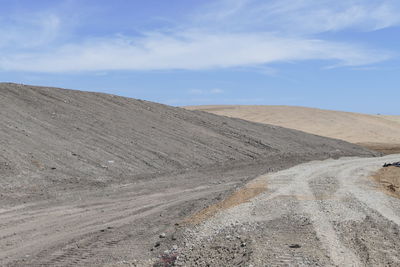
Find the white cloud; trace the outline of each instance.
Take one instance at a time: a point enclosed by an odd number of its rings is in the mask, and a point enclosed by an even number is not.
[[[213,88],[215,89],[211,89],[210,92],[212,94],[221,94],[225,92],[223,90],[218,88]]]
[[[265,104],[267,100],[263,98],[258,97],[250,98],[245,98],[219,97],[218,98],[214,97],[206,96],[201,97],[191,98],[181,98],[169,99],[165,101],[167,104],[179,106],[202,105],[251,105],[249,104],[256,105]]]
[[[225,92],[223,90],[218,88],[214,88],[214,89],[209,90],[193,89],[189,90],[189,93],[193,95],[210,95],[221,94]]]
[[[6,49],[10,49],[20,48],[18,49],[36,48],[46,46],[57,38],[60,32],[60,18],[54,14],[37,14],[30,17],[15,17],[10,21],[6,19],[0,20],[1,25],[0,30],[1,39],[0,40],[0,48]]]
[[[360,66],[374,63],[389,59],[393,54],[352,43],[321,40],[315,37],[316,33],[354,28],[374,30],[399,24],[399,4],[393,1],[383,1],[373,0],[369,1],[353,0],[343,1],[323,0],[319,1],[303,0],[220,0],[203,10],[201,15],[179,28],[171,29],[166,33],[154,31],[133,37],[119,35],[96,38],[83,37],[67,41],[62,38],[61,19],[53,14],[42,14],[34,16],[31,21],[18,20],[13,24],[0,27],[0,69],[11,71],[48,72],[63,72],[125,70],[169,70],[173,69],[196,70],[241,67],[257,67],[272,63],[308,60],[325,60],[335,66]]]
[[[200,95],[204,93],[204,91],[199,89],[193,89],[189,90],[189,93],[195,95]]]
[[[65,45],[51,51],[23,53],[2,56],[0,60],[0,68],[4,70],[30,71],[47,72],[121,70],[156,70],[175,69],[196,70],[258,65],[277,62],[303,60],[333,60],[339,65],[345,65],[354,66],[375,63],[389,58],[389,54],[363,48],[355,45],[300,38],[287,38],[279,37],[268,34],[249,34],[245,33],[213,35],[208,33],[192,32],[186,32],[178,35],[153,34],[139,39],[122,38],[114,39],[93,40],[80,44]]]
[[[400,2],[392,0],[348,0],[344,1],[330,0],[267,0],[237,0],[233,1],[227,0],[221,0],[214,3],[203,10],[200,10],[197,19],[199,27],[205,23],[216,28],[220,27],[241,30],[248,28],[256,28],[266,31],[283,31],[290,34],[309,34],[330,31],[337,31],[352,28],[364,30],[375,30],[398,25],[400,24]]]

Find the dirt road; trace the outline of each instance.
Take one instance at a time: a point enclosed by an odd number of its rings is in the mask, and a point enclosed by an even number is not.
[[[0,205],[0,266],[101,266],[109,264],[113,266],[123,261],[130,262],[147,260],[158,256],[172,242],[171,237],[179,226],[175,225],[188,215],[219,201],[229,195],[231,191],[263,173],[267,172],[270,168],[283,169],[311,159],[309,155],[293,155],[284,159],[269,159],[264,163],[257,163],[223,167],[194,170],[138,180],[126,184],[112,185],[95,191],[84,188],[80,190],[68,190],[55,199],[10,206]],[[161,240],[159,235],[164,232],[168,236]],[[161,246],[154,247],[159,241]],[[180,240],[173,240],[174,245]]]
[[[106,262],[113,257],[119,260],[125,259],[122,255],[129,258],[137,252],[143,252],[142,247],[149,251],[153,244],[144,238],[152,235],[157,239],[160,231],[165,231],[164,225],[160,223],[160,228],[154,227],[166,210],[181,208],[190,200],[206,197],[210,194],[217,194],[225,190],[224,185],[202,186],[191,188],[176,188],[154,193],[134,193],[139,187],[130,185],[124,188],[119,188],[118,193],[104,192],[107,197],[90,197],[84,201],[56,206],[47,206],[43,204],[17,206],[12,209],[0,210],[0,265],[59,266],[92,266]],[[149,220],[146,225],[145,220]]]
[[[249,201],[220,212],[203,223],[176,228],[172,222],[180,223],[182,216],[191,212],[198,202],[224,195],[228,187],[239,186],[253,169],[253,175],[262,170],[254,171],[255,167],[241,168],[219,177],[217,181],[223,181],[229,177],[229,183],[219,182],[211,183],[203,178],[197,173],[190,177],[186,174],[176,175],[174,184],[170,177],[161,177],[151,182],[152,186],[146,181],[106,189],[101,192],[75,192],[70,201],[59,203],[40,202],[0,209],[0,266],[124,266],[141,260],[137,266],[148,266],[159,255],[176,245],[179,258],[177,263],[186,266],[252,266],[384,266],[400,264],[400,200],[389,196],[380,190],[379,185],[368,176],[385,162],[398,161],[400,154],[379,158],[344,158],[337,160],[314,161],[296,166],[273,174],[257,176],[251,183],[266,185],[267,190]],[[165,239],[158,238],[161,232],[168,234]],[[160,240],[160,246],[150,250]],[[211,175],[205,172],[204,177]]]
[[[400,200],[386,195],[369,175],[374,171],[378,170],[383,163],[398,160],[400,155],[392,155],[380,158],[344,158],[337,160],[316,161],[299,165],[277,173],[258,177],[258,181],[267,183],[268,190],[250,201],[224,211],[186,233],[186,248],[181,251],[180,263],[190,266],[196,264],[203,267],[207,263],[213,266],[231,265],[242,266],[400,266]]]

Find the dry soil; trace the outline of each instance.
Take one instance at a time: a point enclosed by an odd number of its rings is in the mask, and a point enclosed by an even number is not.
[[[291,106],[221,106],[194,106],[185,108],[192,110],[201,110],[224,116],[239,118],[255,122],[276,125],[318,135],[335,138],[362,145],[369,148],[388,154],[400,153],[400,116],[394,116],[374,115],[346,112],[326,110],[311,108]]]
[[[370,174],[380,168],[384,162],[397,161],[400,155],[392,155],[381,158],[344,158],[337,160],[316,161],[299,165],[279,172],[258,177],[255,181],[266,183],[268,189],[251,200],[228,209],[222,209],[214,216],[191,229],[187,229],[184,235],[185,245],[175,252],[179,257],[176,262],[180,266],[400,266],[400,210],[399,199],[385,194],[374,180],[369,178]]]
[[[181,228],[175,224],[187,217],[221,200],[250,180],[264,173],[277,171],[306,161],[345,156],[377,156],[374,152],[346,142],[308,134],[275,126],[260,124],[238,119],[223,117],[199,111],[192,111],[145,101],[104,94],[6,83],[1,83],[0,91],[0,266],[92,266],[113,265],[123,262],[145,261],[159,256],[165,248],[173,245],[182,246]],[[166,238],[158,238],[164,231]],[[173,232],[177,232],[177,237],[172,237]]]
[[[400,168],[398,167],[394,167],[389,167],[381,168],[381,169],[375,173],[374,173],[372,177],[381,185],[385,192],[389,194],[398,198],[400,198]]]

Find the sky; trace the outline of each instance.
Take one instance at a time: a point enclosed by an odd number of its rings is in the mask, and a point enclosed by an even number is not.
[[[390,0],[175,0],[0,0],[0,81],[49,86],[109,93],[148,100],[176,106],[222,104],[261,105],[292,105],[375,114],[400,114],[400,0]]]

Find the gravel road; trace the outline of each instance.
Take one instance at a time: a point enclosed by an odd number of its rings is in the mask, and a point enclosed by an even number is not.
[[[187,266],[205,266],[209,264],[213,266],[372,266],[400,266],[400,200],[385,194],[370,176],[372,172],[378,170],[383,163],[399,160],[400,154],[377,158],[343,158],[335,160],[316,161],[299,165],[277,173],[258,177],[255,182],[266,182],[268,190],[249,201],[227,210],[222,211],[212,218],[185,233],[186,244],[177,263]]]

